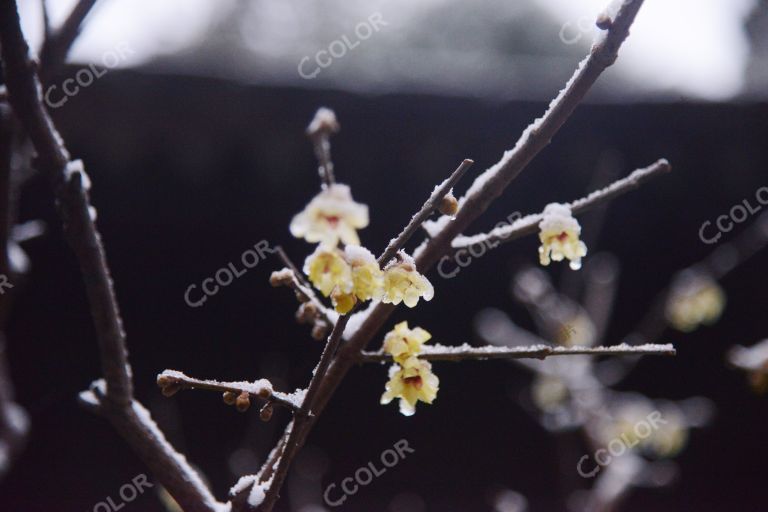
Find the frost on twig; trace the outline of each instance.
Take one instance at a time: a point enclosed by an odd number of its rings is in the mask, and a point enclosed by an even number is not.
[[[527,358],[542,359],[553,356],[578,355],[657,355],[674,356],[677,352],[672,344],[655,344],[633,345],[622,344],[611,346],[588,347],[539,345],[527,346],[502,347],[491,345],[479,347],[466,344],[455,346],[448,346],[437,344],[424,346],[418,356],[421,359],[433,361],[454,361],[502,359],[523,359]],[[363,351],[360,358],[361,362],[387,362],[391,360],[391,356],[383,351],[369,352]]]
[[[670,171],[671,167],[667,161],[662,159],[645,168],[635,170],[625,178],[618,180],[604,188],[593,192],[586,196],[565,205],[569,208],[574,215],[582,213],[607,202],[622,194],[638,187],[652,178]],[[494,244],[511,241],[520,237],[536,232],[539,224],[543,218],[543,213],[537,213],[523,217],[508,225],[497,227],[489,232],[470,236],[458,236],[453,240],[451,245],[455,249],[463,248],[478,244]],[[428,224],[424,226],[432,236],[436,235],[438,225]]]
[[[238,409],[242,411],[248,408],[250,399],[259,399],[284,406],[295,411],[302,403],[296,403],[295,396],[279,392],[274,390],[270,381],[266,379],[261,379],[254,381],[240,381],[232,382],[204,379],[198,379],[190,377],[181,372],[173,370],[165,370],[157,376],[157,384],[163,391],[164,395],[171,396],[180,390],[189,389],[202,389],[223,392],[225,402],[229,405],[237,405]]]

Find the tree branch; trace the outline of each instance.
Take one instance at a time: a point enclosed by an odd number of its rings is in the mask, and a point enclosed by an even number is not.
[[[452,361],[510,359],[543,359],[553,356],[576,355],[608,355],[612,356],[629,355],[655,355],[672,356],[676,355],[676,351],[672,344],[649,344],[634,346],[623,344],[614,346],[582,347],[576,346],[572,347],[543,345],[502,347],[491,345],[480,347],[476,347],[465,344],[458,346],[445,346],[437,344],[423,346],[417,358],[429,361]],[[361,352],[360,363],[383,363],[392,361],[392,356],[382,351],[370,352]]]
[[[40,83],[34,62],[29,58],[29,48],[21,30],[16,1],[0,1],[0,41],[5,78],[11,105],[37,151],[37,167],[49,178],[56,196],[59,213],[63,221],[65,234],[79,261],[98,339],[102,366],[106,381],[98,395],[92,391],[82,395],[92,410],[97,410],[106,416],[182,507],[189,512],[215,512],[217,503],[186,460],[170,446],[142,406],[134,400],[131,375],[122,323],[100,237],[95,227],[87,192],[83,186],[84,172],[79,164],[70,161],[69,154],[42,103]]]
[[[567,204],[574,215],[585,212],[592,208],[608,202],[620,195],[636,188],[655,177],[670,171],[671,167],[666,160],[662,159],[647,167],[636,170],[626,177],[617,181],[602,189],[592,192],[587,196]],[[508,242],[526,235],[532,234],[538,231],[538,226],[543,217],[542,213],[537,213],[519,219],[513,223],[493,229],[492,231],[471,236],[456,236],[451,245],[454,250],[480,244],[487,244],[495,247],[499,243]]]
[[[438,186],[434,190],[422,207],[411,219],[407,225],[403,230],[395,239],[391,240],[388,246],[378,260],[379,266],[383,268],[396,254],[418,230],[419,228],[438,207],[442,199],[447,195],[463,176],[469,168],[473,165],[474,161],[466,158],[451,175]]]
[[[165,370],[157,376],[157,384],[164,389],[180,390],[187,389],[201,389],[215,391],[224,393],[229,392],[239,394],[245,393],[252,398],[256,398],[281,405],[293,411],[297,410],[296,397],[286,393],[274,391],[270,382],[264,379],[253,382],[242,381],[236,382],[225,382],[213,380],[205,380],[193,378],[174,370]]]
[[[40,52],[41,81],[46,84],[58,71],[65,61],[70,49],[80,33],[83,22],[90,12],[97,0],[79,0],[59,29],[49,34],[45,39]],[[45,19],[46,26],[49,24]]]

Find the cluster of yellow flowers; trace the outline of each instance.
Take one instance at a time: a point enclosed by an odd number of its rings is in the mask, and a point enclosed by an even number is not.
[[[409,330],[407,322],[402,322],[395,325],[394,329],[385,336],[383,347],[384,351],[392,356],[395,362],[389,370],[389,380],[386,385],[386,390],[380,400],[382,404],[388,404],[395,398],[399,398],[399,408],[401,413],[406,416],[414,415],[416,403],[420,401],[431,404],[436,397],[439,387],[439,379],[431,370],[431,365],[428,361],[420,360],[417,355],[422,349],[422,345],[432,338],[430,333],[419,327]]]
[[[397,259],[382,270],[373,254],[361,245],[356,230],[366,227],[369,222],[367,206],[354,202],[348,185],[334,184],[323,190],[309,202],[305,209],[294,217],[290,226],[291,234],[312,243],[319,243],[315,251],[305,260],[304,271],[312,284],[326,297],[330,297],[336,311],[342,314],[350,312],[359,301],[375,300],[395,304],[403,302],[409,307],[415,307],[420,297],[428,301],[432,299],[434,291],[430,281],[417,271],[413,259],[403,252],[398,253]]]

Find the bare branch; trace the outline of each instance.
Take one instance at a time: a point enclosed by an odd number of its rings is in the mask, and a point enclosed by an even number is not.
[[[97,0],[78,0],[72,11],[59,29],[49,34],[45,39],[40,52],[41,69],[40,73],[42,82],[46,83],[56,74],[63,64],[73,44],[79,35],[82,27],[83,22],[90,12]],[[46,18],[45,25],[49,26]]]
[[[152,419],[149,412],[137,401],[133,400],[128,407],[116,406],[106,399],[103,379],[93,384],[90,390],[81,392],[79,401],[89,410],[106,418],[139,456],[156,477],[171,494],[176,502],[187,512],[218,512],[221,508],[221,504],[216,502],[197,473],[190,465],[184,456],[177,452],[166,439],[163,433]]]
[[[318,110],[307,129],[307,134],[312,142],[315,154],[318,161],[318,171],[325,188],[329,187],[335,183],[334,168],[331,156],[331,152],[330,137],[339,131],[340,126],[333,111],[324,107]]]
[[[418,230],[423,223],[438,207],[441,201],[452,189],[471,166],[475,163],[469,159],[465,159],[451,175],[445,181],[435,188],[433,192],[421,208],[411,219],[408,224],[398,236],[392,240],[378,260],[379,266],[384,267]]]
[[[636,188],[658,175],[669,172],[672,168],[666,160],[661,159],[648,167],[636,170],[626,177],[616,181],[607,187],[591,193],[585,197],[574,201],[568,204],[573,214],[579,214],[609,201],[620,195]],[[540,212],[522,218],[511,224],[496,228],[488,233],[471,236],[457,236],[451,244],[454,249],[458,249],[480,244],[486,244],[494,246],[502,242],[507,242],[538,231],[538,226],[544,216]]]
[[[83,186],[84,172],[80,166],[70,160],[69,154],[42,103],[40,82],[35,65],[29,58],[29,47],[22,33],[15,0],[0,2],[0,42],[5,79],[10,103],[32,142],[38,155],[36,164],[52,183],[65,234],[79,261],[98,339],[102,369],[106,379],[102,393],[86,392],[90,408],[104,414],[185,510],[197,512],[215,512],[217,503],[184,458],[169,445],[144,408],[133,399],[132,380],[122,323],[100,237],[95,227],[87,192]]]
[[[676,351],[672,344],[649,344],[634,346],[623,344],[613,346],[583,347],[575,346],[571,347],[542,345],[503,347],[491,345],[480,347],[476,347],[465,344],[458,346],[446,346],[437,344],[423,346],[417,358],[430,361],[452,361],[510,359],[543,359],[553,356],[578,355],[608,355],[612,356],[631,355],[655,355],[672,356],[676,355]],[[382,351],[370,352],[363,351],[359,362],[368,363],[383,363],[392,361],[392,356]]]
[[[337,313],[329,309],[317,296],[309,283],[304,279],[303,275],[299,269],[287,255],[281,246],[277,246],[275,249],[284,265],[291,271],[291,279],[288,285],[299,295],[301,302],[309,302],[313,304],[321,320],[325,322],[329,328],[333,325],[338,317]]]
[[[246,394],[253,398],[256,398],[281,405],[291,410],[297,410],[295,398],[286,393],[278,392],[273,390],[270,382],[264,379],[252,382],[243,381],[235,382],[227,382],[197,379],[174,370],[165,370],[157,376],[157,382],[160,388],[177,390],[190,389],[202,389],[225,393]]]

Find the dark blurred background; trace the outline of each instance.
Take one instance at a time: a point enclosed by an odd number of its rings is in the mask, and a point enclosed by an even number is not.
[[[265,425],[255,409],[240,415],[211,392],[182,392],[168,400],[154,384],[156,373],[171,367],[195,376],[228,380],[268,378],[287,391],[305,385],[323,347],[292,319],[297,302],[290,291],[270,288],[267,276],[281,264],[272,256],[195,309],[185,303],[183,293],[260,241],[282,246],[300,263],[312,247],[288,234],[288,222],[318,190],[315,160],[303,130],[319,105],[335,109],[343,129],[332,141],[338,180],[351,185],[355,199],[371,206],[371,223],[360,238],[375,253],[403,226],[437,183],[465,156],[478,162],[470,175],[494,163],[565,82],[580,57],[561,56],[568,68],[552,69],[543,58],[532,62],[547,73],[534,94],[467,94],[420,86],[343,87],[276,78],[271,83],[213,72],[198,60],[199,72],[189,72],[191,49],[173,64],[167,56],[130,69],[112,70],[52,113],[73,155],[83,160],[94,183],[92,195],[125,322],[138,395],[173,441],[206,476],[221,499],[240,473],[257,469],[288,419],[282,410]],[[622,273],[618,299],[607,340],[618,343],[642,317],[648,305],[676,271],[704,257],[713,248],[699,241],[698,228],[768,185],[768,114],[757,72],[746,73],[734,94],[696,94],[679,87],[649,88],[624,102],[619,71],[610,70],[605,79],[618,88],[591,96],[537,160],[531,164],[474,228],[489,228],[515,211],[535,212],[551,201],[568,201],[586,194],[597,164],[610,156],[624,175],[663,156],[673,163],[674,172],[620,198],[611,205],[602,235],[590,252],[610,251],[620,258]],[[531,375],[505,362],[435,363],[442,384],[438,399],[409,419],[378,403],[387,376],[385,367],[357,367],[348,376],[309,438],[308,447],[290,478],[279,510],[322,510],[297,505],[318,498],[327,484],[341,481],[403,437],[416,452],[347,501],[339,510],[396,512],[492,510],[491,495],[508,487],[526,496],[531,511],[562,510],[572,484],[587,488],[591,481],[562,475],[589,449],[569,453],[518,403]],[[94,335],[76,261],[63,241],[47,184],[38,176],[23,189],[21,220],[43,218],[50,233],[25,245],[33,268],[16,298],[8,333],[8,355],[19,402],[31,413],[32,429],[27,450],[0,486],[0,510],[27,512],[89,510],[145,469],[108,424],[77,406],[76,395],[100,375]],[[680,479],[668,488],[633,492],[622,510],[765,510],[768,402],[751,392],[744,375],[725,366],[724,355],[733,344],[751,345],[767,336],[766,250],[745,263],[722,282],[729,300],[721,322],[688,335],[669,330],[662,341],[677,344],[677,358],[644,358],[621,388],[660,398],[710,397],[718,410],[709,427],[694,430],[679,460]],[[491,305],[508,311],[517,322],[530,326],[526,313],[511,301],[507,284],[517,268],[537,262],[537,238],[529,237],[490,252],[449,281],[431,272],[436,298],[414,310],[399,309],[390,323],[406,318],[428,329],[439,343],[477,342],[471,325],[476,312]],[[154,494],[127,504],[124,510],[165,511]],[[372,41],[348,56],[362,62],[378,46]],[[334,64],[320,74],[352,81]],[[765,9],[757,8],[741,21],[765,20]],[[267,59],[236,64],[266,70]],[[547,269],[557,277],[569,270],[563,265]],[[462,13],[447,9],[441,15],[455,21]],[[62,79],[81,69],[73,64],[60,75]],[[544,15],[532,2],[528,16]],[[345,31],[331,26],[329,40]],[[732,240],[747,223],[722,238]]]

